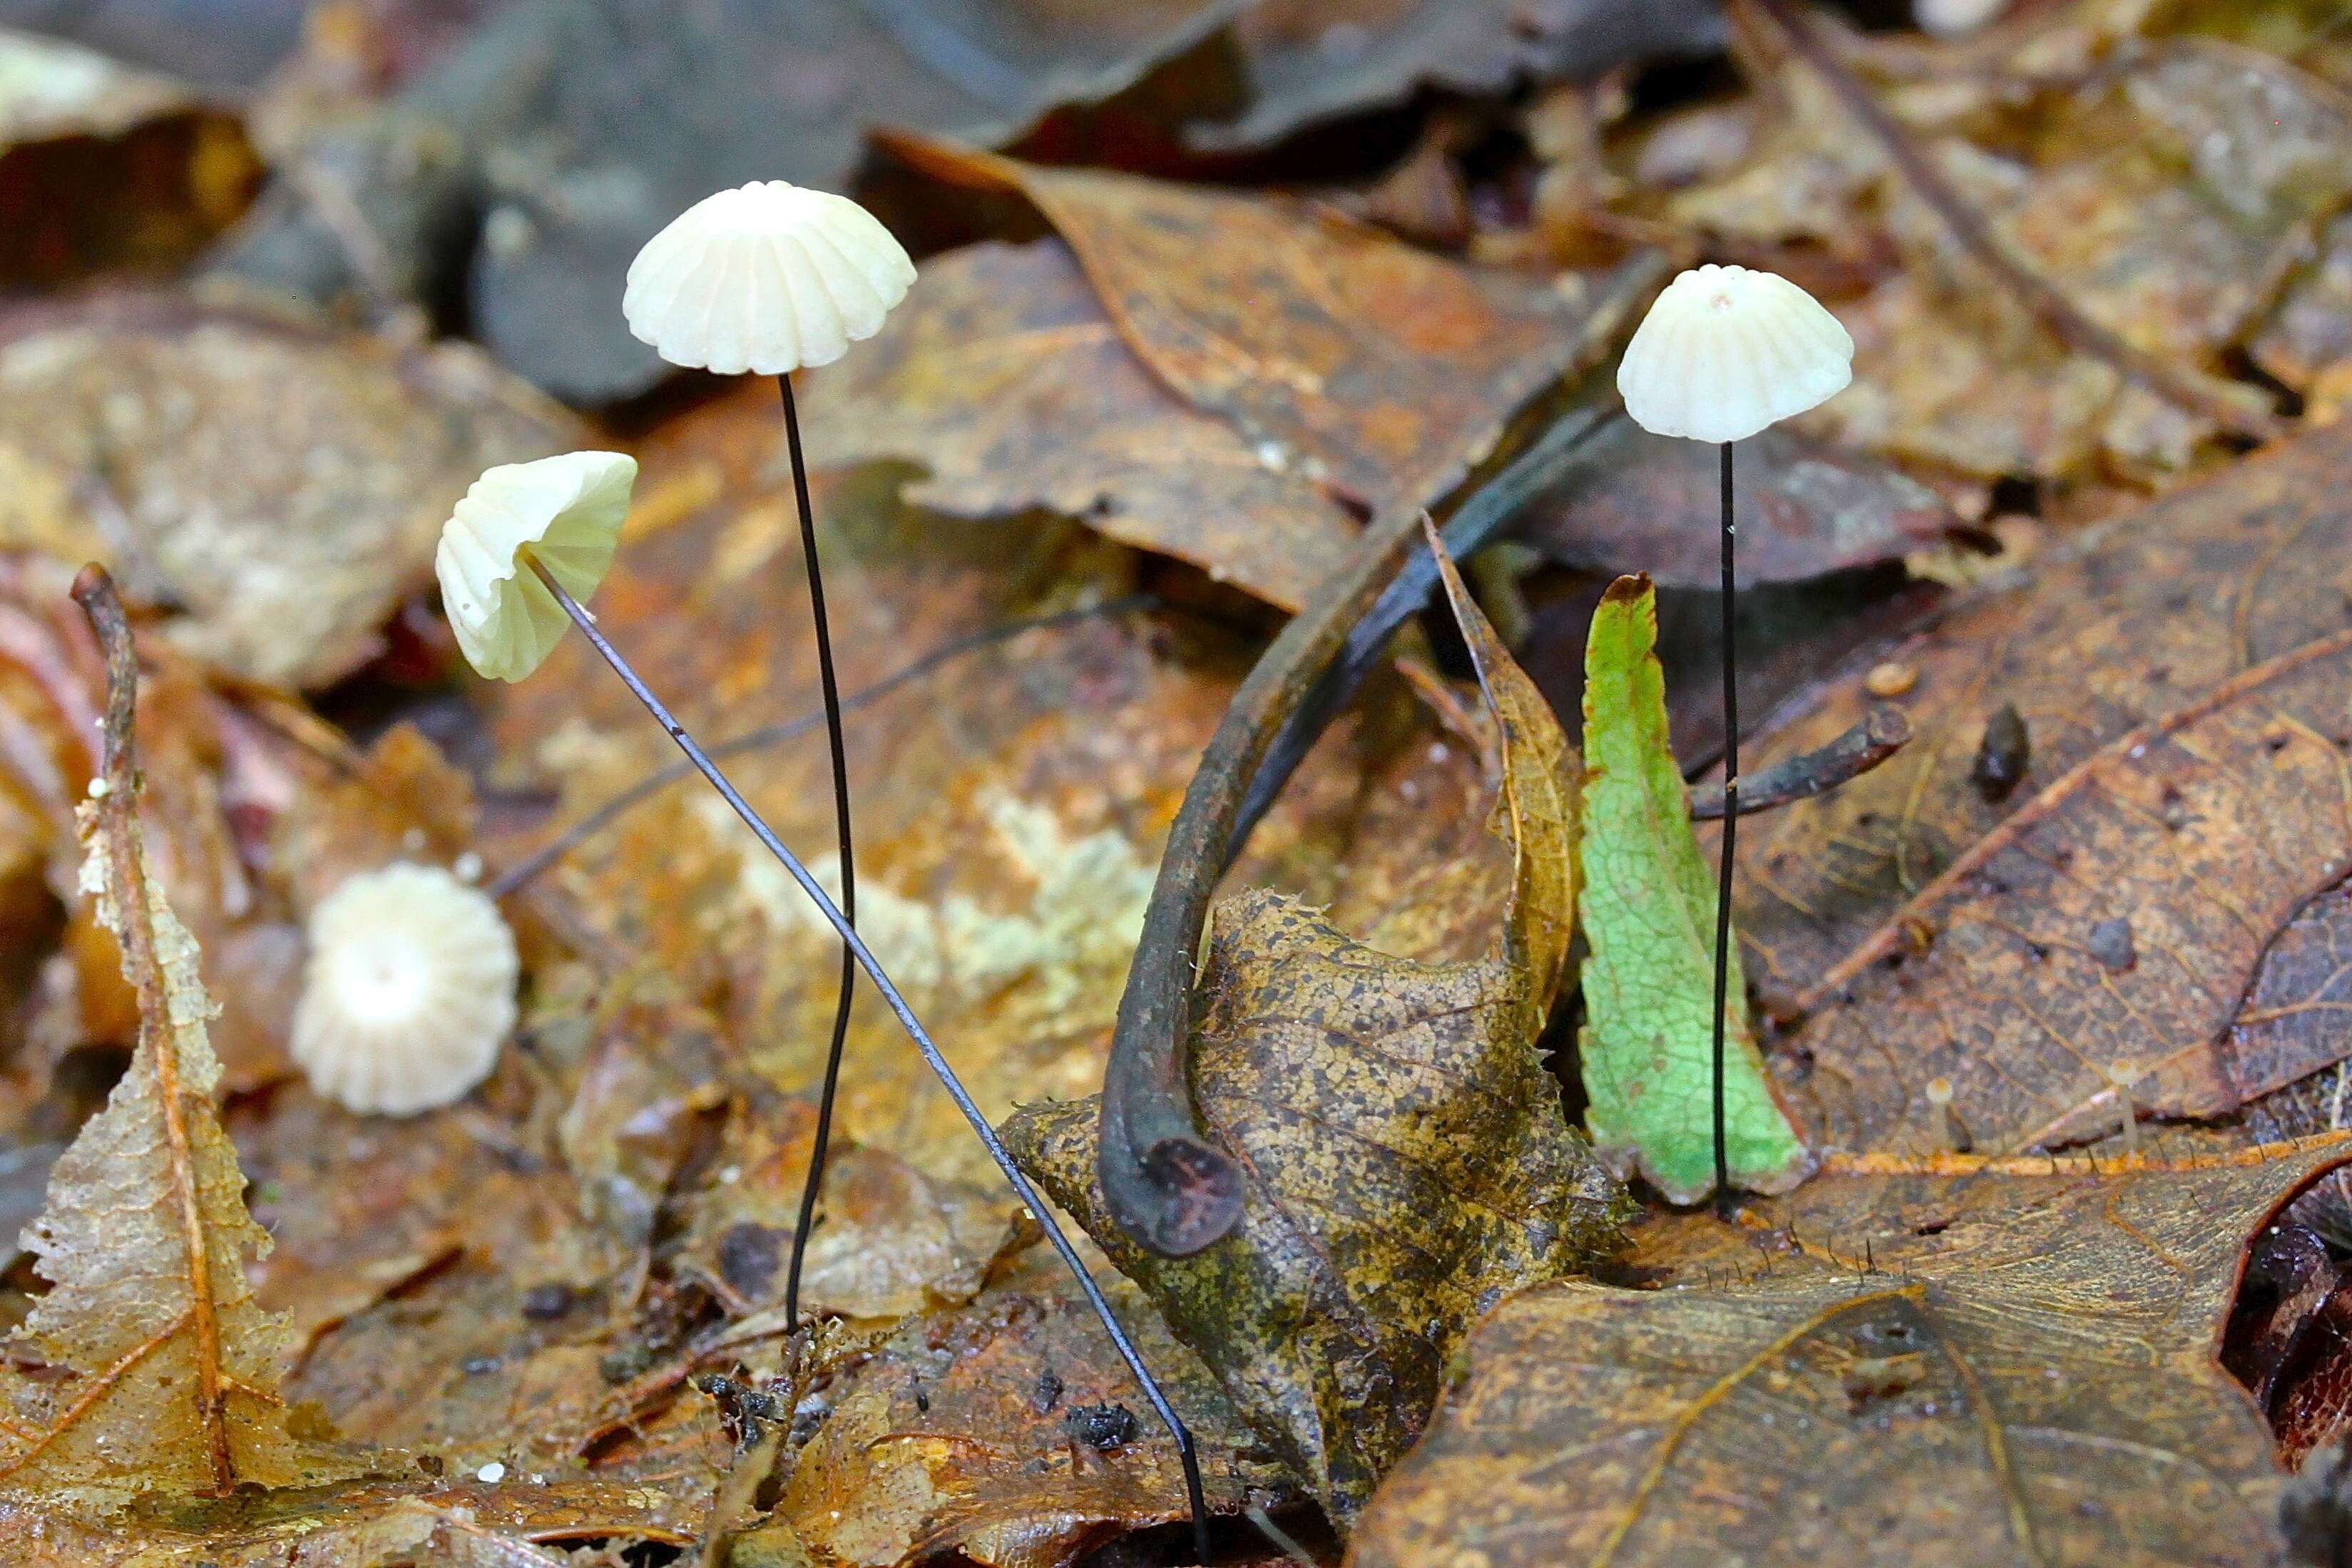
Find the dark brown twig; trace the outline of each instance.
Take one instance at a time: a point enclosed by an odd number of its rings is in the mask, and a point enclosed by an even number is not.
[[[1908,131],[1884,107],[1822,36],[1813,20],[1794,0],[1751,0],[1874,141],[1920,201],[1935,214],[1955,242],[2000,282],[2036,319],[2069,348],[2100,360],[2168,402],[2255,443],[2273,439],[2283,432],[2277,419],[2218,397],[2084,314],[2057,287],[2015,257],[1993,236],[1980,215],[1932,163]]]
[[[1740,779],[1737,792],[1739,815],[1746,816],[1784,806],[1836,789],[1884,763],[1913,737],[1911,723],[1898,708],[1874,706],[1867,716],[1820,748],[1786,758]],[[1695,821],[1719,821],[1724,815],[1726,793],[1720,785],[1694,791],[1690,814]]]

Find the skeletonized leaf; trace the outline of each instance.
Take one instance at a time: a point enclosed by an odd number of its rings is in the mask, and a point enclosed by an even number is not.
[[[1603,1152],[1627,1156],[1675,1202],[1696,1202],[1714,1187],[1711,1060],[1717,883],[1689,825],[1688,791],[1669,745],[1662,670],[1654,653],[1657,629],[1654,591],[1646,577],[1626,577],[1611,586],[1596,610],[1589,636],[1584,701],[1587,771],[1580,858],[1583,886],[1580,912],[1591,952],[1582,972],[1587,1019],[1579,1040],[1582,1077],[1590,1099],[1587,1125]],[[1807,1169],[1807,1153],[1773,1092],[1748,1022],[1744,982],[1735,945],[1729,980],[1725,1086],[1727,1167],[1736,1183],[1758,1191],[1786,1191]]]
[[[289,1327],[257,1303],[245,1267],[271,1245],[244,1206],[244,1177],[212,1100],[221,1071],[205,1027],[216,1009],[198,977],[196,945],[166,904],[144,850],[137,820],[138,777],[131,746],[133,668],[127,631],[109,584],[110,662],[104,792],[80,810],[88,854],[81,878],[102,925],[115,936],[142,1013],[138,1043],[127,1072],[52,1170],[47,1208],[24,1239],[53,1288],[38,1301],[12,1343],[10,1368],[0,1384],[0,1493],[106,1509],[142,1494],[226,1494],[237,1485],[304,1486],[362,1472],[363,1463],[289,1431],[275,1381]]]
[[[2217,1365],[2215,1351],[2248,1239],[2298,1187],[2352,1151],[2341,1137],[2175,1162],[1848,1160],[1735,1227],[1704,1215],[1660,1220],[1637,1238],[1640,1260],[1667,1272],[1666,1289],[1628,1290],[1569,1281],[1514,1297],[1482,1322],[1429,1436],[1367,1511],[1349,1562],[1370,1567],[1474,1560],[1495,1568],[1743,1563],[1753,1568],[1829,1563],[1966,1563],[1978,1568],[2269,1564],[2281,1554],[2271,1437],[2249,1398]]]
[[[1465,963],[1412,963],[1362,945],[1299,904],[1266,891],[1245,891],[1217,905],[1192,1044],[1193,1089],[1204,1132],[1244,1171],[1244,1218],[1229,1238],[1192,1257],[1171,1260],[1142,1250],[1109,1220],[1096,1178],[1094,1101],[1024,1109],[1004,1128],[1016,1156],[1143,1287],[1180,1337],[1211,1364],[1249,1423],[1286,1458],[1343,1524],[1420,1431],[1453,1351],[1472,1320],[1503,1291],[1566,1273],[1612,1243],[1622,1197],[1571,1128],[1535,1042],[1566,969],[1574,911],[1575,757],[1544,700],[1505,652],[1447,567],[1447,584],[1502,736],[1503,778],[1494,824],[1514,851],[1513,887],[1489,955]]]

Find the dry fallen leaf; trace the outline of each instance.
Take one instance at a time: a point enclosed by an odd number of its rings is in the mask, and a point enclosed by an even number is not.
[[[1550,709],[1502,648],[1447,564],[1445,580],[1500,734],[1501,781],[1493,824],[1514,855],[1511,894],[1483,956],[1449,963],[1412,962],[1362,945],[1295,901],[1260,890],[1234,894],[1214,909],[1190,1061],[1202,1130],[1243,1172],[1243,1216],[1232,1235],[1190,1258],[1166,1259],[1141,1249],[1109,1219],[1097,1177],[1095,1100],[1024,1109],[1004,1125],[1005,1142],[1052,1197],[1071,1210],[1212,1367],[1254,1428],[1288,1459],[1342,1527],[1419,1432],[1452,1350],[1471,1322],[1501,1291],[1580,1267],[1609,1248],[1623,1198],[1562,1113],[1559,1092],[1535,1044],[1567,968],[1576,909],[1577,762]]]
[[[1657,1220],[1637,1231],[1637,1261],[1661,1275],[1657,1288],[1633,1290],[1570,1280],[1514,1296],[1483,1322],[1428,1436],[1366,1512],[1349,1560],[1371,1568],[1444,1561],[1514,1565],[1952,1561],[2021,1567],[2264,1564],[2279,1560],[2277,1500],[2284,1479],[2256,1410],[2214,1359],[2247,1240],[2300,1185],[2347,1158],[2342,1138],[2174,1163],[1853,1161],[1727,1225],[1706,1215]]]
[[[98,575],[84,600],[108,647],[110,676],[102,792],[83,807],[84,889],[96,899],[99,923],[116,938],[142,1014],[137,1050],[104,1110],[89,1121],[52,1170],[47,1205],[26,1239],[49,1286],[10,1342],[13,1355],[0,1391],[0,1493],[103,1512],[142,1495],[226,1495],[240,1485],[309,1486],[363,1472],[366,1461],[298,1430],[276,1389],[286,1322],[257,1304],[245,1268],[271,1244],[244,1207],[244,1178],[212,1099],[221,1071],[205,1030],[215,1009],[199,977],[197,946],[172,913],[152,873],[138,823],[139,775],[131,737],[136,659],[113,588]]]
[[[1903,703],[1918,733],[1901,757],[1843,789],[1776,813],[1742,839],[1738,922],[1748,959],[1777,1014],[1804,1020],[1774,1054],[1786,1088],[1817,1137],[1854,1149],[1939,1147],[1924,1084],[1950,1077],[1958,1135],[1989,1154],[2114,1127],[2120,1102],[2105,1073],[2119,1062],[2146,1071],[2134,1096],[2143,1110],[2208,1116],[2326,1065],[2345,1051],[2322,1017],[2295,1015],[2296,985],[2261,977],[2265,962],[2291,972],[2300,940],[2273,945],[2352,854],[2342,747],[2352,723],[2344,703],[2342,595],[2352,582],[2329,574],[2351,517],[2338,499],[2352,433],[2319,431],[2118,521],[2072,553],[2043,558],[2031,584],[1977,593],[1895,652],[1919,676]],[[2004,704],[2018,710],[2030,745],[2023,786],[1998,799],[1973,778],[1986,727]],[[1858,680],[1839,679],[1769,744],[1800,751],[1853,722],[1869,701]],[[2228,1032],[2250,1007],[2261,1038],[2239,1040]]]
[[[68,573],[92,558],[110,563],[131,601],[176,610],[171,634],[187,651],[241,677],[275,685],[321,685],[352,670],[379,648],[378,631],[402,599],[430,581],[432,548],[451,506],[485,465],[546,455],[577,437],[569,417],[492,369],[478,351],[458,344],[405,348],[295,317],[170,295],[107,297],[17,310],[0,328],[0,544],[43,552]]]

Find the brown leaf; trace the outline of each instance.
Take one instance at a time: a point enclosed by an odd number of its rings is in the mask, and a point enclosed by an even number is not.
[[[1132,350],[1194,409],[1227,419],[1268,465],[1292,471],[1368,509],[1433,503],[1493,448],[1519,405],[1569,368],[1590,360],[1623,304],[1607,287],[1568,274],[1554,287],[1432,256],[1312,205],[1086,170],[1035,166],[922,138],[883,133],[880,143],[924,172],[955,183],[1020,191],[1041,210],[1070,246]]]
[[[1354,540],[1357,527],[1346,508],[1280,461],[1269,461],[1229,423],[1194,411],[1153,375],[1124,343],[1065,246],[1047,238],[1020,247],[982,245],[928,262],[920,287],[867,349],[812,377],[805,434],[813,461],[825,465],[891,457],[924,465],[929,476],[905,487],[908,502],[964,517],[990,517],[1041,506],[1080,519],[1121,541],[1180,557],[1286,610],[1297,610]]]
[[[106,269],[166,270],[183,265],[240,214],[259,183],[262,168],[236,116],[176,80],[125,66],[75,45],[19,31],[0,30],[0,203],[11,220],[0,228],[0,277],[12,287],[54,287]]]
[[[2352,733],[2342,675],[2352,652],[2340,628],[2345,581],[2288,564],[2347,559],[2336,541],[2352,519],[2335,501],[2352,434],[2318,433],[2120,522],[2074,555],[2045,560],[2031,587],[1971,598],[1898,653],[1920,674],[1905,704],[1919,737],[1887,766],[1833,794],[1790,807],[1743,838],[1738,924],[1755,970],[1806,1025],[1774,1062],[1817,1136],[1849,1148],[1938,1148],[1924,1083],[1950,1077],[1961,1134],[1985,1153],[2097,1133],[2116,1124],[2116,1064],[2144,1069],[2137,1103],[2165,1113],[2210,1115],[2335,1061],[2342,1046],[2318,1030],[2270,1030],[2241,1055],[2227,1036],[2272,943],[2352,857],[2342,740]],[[2002,706],[2015,706],[2032,742],[2025,787],[1996,801],[1970,778],[1985,727]],[[1851,724],[1869,699],[1843,681],[1772,743],[1797,750]]]
[[[1178,1458],[1082,1299],[1045,1259],[961,1309],[913,1322],[835,1377],[826,1389],[827,1415],[800,1452],[766,1538],[793,1538],[817,1564],[909,1565],[951,1554],[1010,1568],[1064,1568],[1114,1534],[1181,1521],[1190,1512]],[[1196,1439],[1212,1507],[1234,1511],[1252,1499],[1290,1494],[1295,1483],[1264,1454],[1200,1362],[1173,1340],[1131,1284],[1107,1279],[1106,1292]]]
[[[77,590],[109,650],[110,690],[102,790],[83,810],[84,886],[121,950],[123,973],[137,993],[142,1020],[136,1051],[104,1110],[89,1121],[51,1171],[48,1205],[26,1239],[50,1286],[12,1339],[15,1358],[0,1389],[9,1415],[0,1425],[0,1491],[103,1511],[140,1495],[225,1495],[239,1485],[304,1486],[362,1472],[365,1463],[292,1429],[275,1387],[286,1322],[257,1304],[245,1266],[271,1244],[244,1207],[244,1177],[211,1100],[221,1071],[205,1032],[215,1009],[198,977],[196,944],[173,915],[149,864],[138,821],[139,773],[131,734],[136,665],[120,602],[102,573],[89,572]]]
[[[121,296],[19,310],[0,326],[0,544],[44,552],[68,572],[91,559],[110,562],[132,601],[176,609],[170,632],[182,648],[237,675],[270,684],[322,685],[357,666],[377,648],[376,632],[401,599],[429,582],[434,543],[453,503],[485,465],[545,455],[577,438],[573,423],[458,344],[407,349],[301,319],[158,295]]]
[[[1403,960],[1355,941],[1297,902],[1257,889],[1231,896],[1215,908],[1191,1061],[1202,1129],[1243,1172],[1243,1217],[1231,1236],[1190,1258],[1166,1259],[1139,1246],[1108,1217],[1097,1178],[1095,1101],[1024,1108],[1003,1128],[1014,1155],[1148,1292],[1179,1336],[1206,1359],[1253,1427],[1290,1461],[1343,1527],[1420,1430],[1458,1338],[1496,1293],[1580,1267],[1611,1245],[1622,1196],[1562,1114],[1559,1092],[1535,1044],[1567,966],[1576,905],[1577,760],[1549,708],[1497,642],[1447,565],[1446,580],[1501,735],[1502,780],[1493,824],[1515,857],[1512,890],[1484,956],[1443,965]]]
[[[2173,1163],[1853,1161],[1729,1227],[1706,1215],[1656,1221],[1637,1234],[1640,1260],[1662,1271],[1661,1289],[1629,1290],[1570,1280],[1513,1297],[1482,1322],[1430,1434],[1367,1511],[1350,1559],[1370,1568],[1475,1555],[1497,1568],[1513,1564],[1957,1561],[1992,1565],[2268,1564],[2280,1552],[2270,1436],[2241,1389],[2215,1364],[2217,1342],[2248,1239],[2300,1184],[2347,1157],[2341,1138]]]
[[[1514,528],[1514,533],[1562,564],[1589,570],[1643,572],[1664,587],[1716,590],[1719,582],[1718,541],[1710,522],[1719,500],[1718,460],[1712,445],[1648,434],[1622,416],[1612,420]],[[1935,492],[1889,468],[1776,427],[1741,444],[1735,473],[1741,585],[1796,580],[1894,559],[1940,541],[1956,519]]]

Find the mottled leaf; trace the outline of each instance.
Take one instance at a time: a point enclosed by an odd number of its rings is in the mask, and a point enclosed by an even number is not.
[[[1668,742],[1663,672],[1656,658],[1655,594],[1645,577],[1619,578],[1594,612],[1588,645],[1584,708],[1586,780],[1578,855],[1583,883],[1580,913],[1590,954],[1582,971],[1586,1019],[1579,1047],[1590,1131],[1601,1152],[1636,1168],[1674,1202],[1696,1202],[1715,1187],[1712,1072],[1717,880],[1689,825],[1689,793]],[[1783,1192],[1805,1175],[1808,1155],[1766,1075],[1747,1016],[1745,982],[1735,948],[1729,978],[1724,1084],[1727,1168],[1735,1183],[1757,1191]]]
[[[1190,1515],[1184,1483],[1172,1445],[1087,1306],[1051,1259],[1043,1256],[961,1310],[933,1314],[908,1326],[837,1374],[826,1389],[824,1421],[799,1451],[767,1539],[792,1539],[817,1563],[883,1568],[929,1562],[954,1552],[979,1563],[1064,1568],[1118,1533],[1180,1522]],[[1199,1360],[1174,1341],[1132,1286],[1111,1278],[1106,1292],[1195,1437],[1212,1508],[1222,1512],[1295,1496],[1295,1486],[1258,1445]]]
[[[1272,461],[1225,420],[1194,411],[1152,374],[1127,346],[1065,246],[1048,238],[1020,247],[983,245],[930,260],[918,287],[871,345],[810,378],[805,424],[811,459],[823,465],[889,457],[924,465],[929,475],[905,486],[908,501],[961,516],[987,517],[1042,507],[1079,518],[1117,539],[1184,559],[1286,610],[1297,610],[1352,543],[1358,528],[1346,508],[1277,457]]]
[[[1202,1129],[1243,1171],[1243,1216],[1233,1235],[1192,1257],[1168,1260],[1142,1249],[1108,1218],[1096,1177],[1094,1101],[1025,1108],[1004,1126],[1015,1155],[1146,1291],[1178,1336],[1207,1360],[1244,1416],[1344,1524],[1420,1429],[1458,1337],[1496,1293],[1587,1264],[1610,1244],[1622,1197],[1571,1129],[1535,1042],[1566,968],[1575,906],[1575,755],[1539,695],[1508,658],[1448,567],[1446,581],[1501,735],[1502,780],[1493,822],[1515,856],[1512,894],[1486,956],[1440,965],[1399,959],[1349,937],[1299,903],[1261,890],[1240,893],[1215,905],[1191,1056]]]
[[[1472,1558],[1497,1568],[1525,1565],[1948,1561],[2020,1568],[2266,1565],[2280,1556],[2276,1503],[2284,1479],[2255,1408],[2214,1359],[2247,1240],[2302,1183],[2347,1157],[2341,1138],[2179,1162],[1852,1161],[1728,1225],[1704,1214],[1653,1222],[1636,1239],[1658,1287],[1635,1290],[1567,1281],[1514,1297],[1482,1322],[1430,1434],[1367,1511],[1350,1559],[1370,1568]]]
[[[47,1207],[23,1239],[49,1286],[9,1343],[11,1361],[0,1385],[0,1494],[102,1512],[141,1495],[226,1495],[240,1485],[291,1488],[361,1473],[365,1463],[291,1427],[276,1386],[287,1322],[258,1305],[245,1269],[271,1245],[244,1206],[245,1179],[212,1100],[221,1072],[205,1026],[216,1010],[198,977],[198,950],[155,882],[137,819],[138,771],[130,737],[135,660],[116,603],[110,632],[110,690],[102,793],[83,807],[84,891],[95,899],[100,924],[116,938],[142,1016],[138,1044],[125,1076],[52,1168]]]

